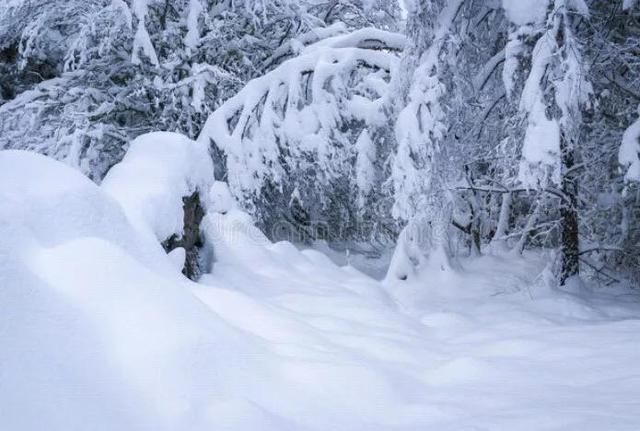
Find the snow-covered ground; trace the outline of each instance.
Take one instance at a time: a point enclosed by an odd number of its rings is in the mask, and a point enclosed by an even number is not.
[[[230,431],[523,430],[640,430],[640,296],[635,292],[608,290],[562,292],[548,287],[543,270],[547,261],[544,255],[486,256],[461,262],[457,272],[432,273],[418,281],[383,283],[348,266],[339,266],[318,250],[300,250],[288,243],[271,244],[252,226],[248,217],[228,203],[219,212],[214,201],[204,222],[207,239],[216,254],[214,268],[197,283],[186,280],[149,231],[166,233],[151,221],[153,200],[145,201],[144,218],[124,204],[126,191],[113,179],[101,188],[66,166],[38,155],[8,150],[0,153],[0,430],[39,430],[226,430]]]

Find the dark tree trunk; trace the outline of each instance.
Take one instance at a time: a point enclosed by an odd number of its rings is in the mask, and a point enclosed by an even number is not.
[[[568,278],[579,274],[579,234],[577,204],[577,178],[570,173],[575,164],[573,147],[568,141],[563,131],[560,136],[561,142],[562,166],[562,174],[561,183],[562,191],[565,197],[560,209],[561,259],[561,265],[559,277],[561,286],[564,285]]]
[[[200,253],[203,243],[200,227],[201,222],[204,216],[204,211],[202,207],[198,193],[194,192],[192,195],[183,197],[184,220],[184,227],[182,236],[173,235],[162,243],[165,251],[169,252],[178,247],[184,247],[186,254],[185,263],[182,272],[185,276],[195,281],[202,273],[202,268],[200,268]]]

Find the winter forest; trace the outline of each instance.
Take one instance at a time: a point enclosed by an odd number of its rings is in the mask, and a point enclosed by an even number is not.
[[[70,430],[223,431],[640,430],[640,3],[636,0],[0,0],[0,429],[10,431]]]

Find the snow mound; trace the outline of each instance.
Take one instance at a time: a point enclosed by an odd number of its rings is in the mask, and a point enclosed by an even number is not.
[[[18,151],[1,151],[0,156],[0,301],[0,412],[0,428],[10,430],[59,430],[88,428],[98,430],[171,430],[177,419],[189,416],[189,409],[201,400],[212,407],[228,399],[230,381],[243,382],[246,368],[258,372],[260,364],[244,365],[257,353],[255,348],[190,294],[158,243],[137,231],[129,222],[119,204],[99,187],[68,166],[36,154]],[[233,361],[236,370],[211,374]],[[207,385],[199,384],[196,375],[211,375]]]
[[[197,192],[202,193],[207,192],[213,183],[213,165],[206,146],[195,142],[180,134],[167,132],[155,132],[140,136],[130,143],[130,147],[123,160],[112,168],[107,174],[102,183],[102,188],[120,203],[132,224],[141,231],[151,233],[158,241],[162,241],[174,234],[181,235],[183,231],[183,198]]]
[[[32,247],[52,247],[78,238],[87,237],[100,238],[121,247],[145,265],[161,270],[161,264],[164,254],[156,242],[148,242],[131,226],[119,204],[91,181],[75,170],[63,164],[30,152],[15,150],[0,151],[0,182],[2,201],[0,208],[1,227],[4,232],[2,245],[17,254]]]

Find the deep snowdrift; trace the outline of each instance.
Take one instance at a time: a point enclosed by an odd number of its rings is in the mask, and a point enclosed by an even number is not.
[[[130,209],[148,198],[139,194],[146,175],[130,176],[131,187],[96,186],[80,174],[55,161],[24,152],[0,151],[0,414],[0,430],[275,430],[442,430],[549,429],[636,430],[640,425],[640,312],[637,297],[598,293],[576,295],[548,288],[543,277],[544,256],[532,255],[522,258],[485,257],[462,263],[463,271],[431,274],[427,280],[383,285],[349,267],[339,267],[318,251],[300,251],[288,243],[271,244],[252,225],[249,218],[230,203],[224,185],[215,182],[203,228],[217,258],[212,272],[197,284],[185,279],[157,243],[158,225],[175,227],[175,198],[167,211],[146,213],[164,219],[153,222]],[[191,176],[199,170],[180,171],[171,189],[173,194],[198,186]],[[201,150],[186,141],[171,148],[180,161]]]
[[[241,388],[261,372],[260,347],[209,311],[200,301],[188,292],[187,284],[156,242],[134,229],[115,200],[80,174],[61,164],[37,155],[10,151],[0,153],[1,211],[0,275],[1,289],[0,337],[1,341],[0,428],[9,430],[74,429],[183,429],[191,423],[204,425],[210,408],[233,398],[234,388]]]

